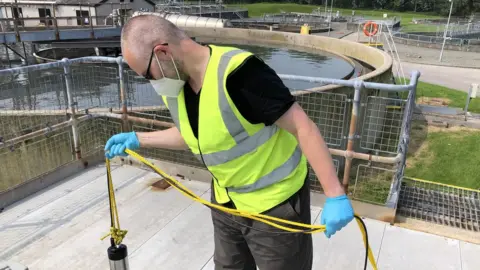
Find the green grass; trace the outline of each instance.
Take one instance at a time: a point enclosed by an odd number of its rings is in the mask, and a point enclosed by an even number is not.
[[[463,109],[465,106],[467,95],[467,93],[457,90],[433,84],[423,82],[419,82],[417,86],[417,102],[423,103],[427,100],[421,98],[441,98],[448,102],[448,107],[459,108]],[[472,99],[469,105],[469,112],[480,113],[480,98],[475,98],[477,99]],[[407,84],[409,81],[407,78]]]
[[[261,16],[267,13],[278,13],[282,11],[287,12],[298,12],[311,13],[314,9],[319,8],[324,11],[324,5],[305,5],[282,3],[256,3],[254,4],[232,5],[230,6],[240,6],[248,9],[249,15],[251,17]],[[429,13],[400,12],[385,10],[375,10],[355,9],[355,16],[363,16],[374,19],[383,18],[384,13],[388,14],[389,18],[393,18],[395,15],[399,20],[401,17],[401,24],[406,26],[410,24],[413,30],[416,26],[411,23],[413,18],[421,19],[422,18],[439,18],[441,17]],[[343,16],[351,16],[353,9],[334,8],[333,9],[334,14],[338,10]]]
[[[479,182],[480,168],[479,164],[480,158],[480,130],[461,128],[455,128],[444,129],[432,127],[427,127],[424,123],[418,122],[414,122],[411,133],[411,140],[407,162],[406,176],[469,188],[480,189],[480,180]]]

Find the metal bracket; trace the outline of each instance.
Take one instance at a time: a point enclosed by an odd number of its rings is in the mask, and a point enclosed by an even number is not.
[[[47,130],[46,130],[44,134],[47,138],[51,137],[49,135],[52,131],[53,130],[50,124],[50,122],[47,122],[46,125]]]

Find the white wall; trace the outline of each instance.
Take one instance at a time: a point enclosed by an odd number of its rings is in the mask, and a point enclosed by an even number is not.
[[[95,17],[96,15],[95,8],[91,7],[87,7],[83,6],[80,9],[80,6],[65,6],[61,5],[63,6],[57,6],[56,15],[58,17],[77,17],[76,12],[77,10],[88,11],[91,17]],[[61,19],[57,20],[60,27],[61,26],[77,26],[77,19],[74,18],[66,20],[67,19]],[[93,25],[96,25],[96,19],[92,18],[92,21]]]
[[[66,6],[62,5],[60,6],[56,6],[55,11],[56,17],[76,17],[76,11],[76,10],[89,11],[90,16],[94,17],[96,13],[95,12],[95,8],[91,7],[91,8],[83,6]],[[46,8],[50,9],[50,13],[53,18],[54,13],[51,5],[33,5],[19,4],[18,7],[22,9],[23,18],[39,18],[39,8]],[[77,18],[72,18],[70,19],[57,19],[58,26],[77,26]],[[38,27],[42,26],[39,19],[33,20],[24,20],[24,27]],[[1,13],[3,18],[5,18],[5,14],[8,18],[13,18],[12,10],[11,7],[6,7],[0,6]],[[93,25],[96,25],[96,20],[92,18]],[[11,22],[10,24],[12,27],[13,25]]]

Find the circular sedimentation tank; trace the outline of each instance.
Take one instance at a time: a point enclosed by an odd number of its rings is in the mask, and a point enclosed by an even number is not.
[[[187,33],[201,43],[206,43],[239,47],[253,52],[263,59],[279,74],[288,74],[317,77],[341,79],[350,79],[357,78],[367,81],[383,82],[390,83],[392,76],[391,70],[392,60],[388,54],[383,51],[350,41],[320,36],[304,35],[293,33],[246,29],[230,28],[193,28],[183,28]],[[148,82],[130,71],[128,84],[135,84],[136,90],[142,92],[133,103],[137,106],[154,106],[162,103],[160,97],[156,96]],[[351,93],[352,89],[336,85],[325,85],[314,83],[285,80],[285,84],[294,91],[295,96],[314,91],[333,91],[343,93]],[[67,50],[63,49],[56,52],[58,60],[64,57],[73,58],[89,55],[87,50],[78,55],[79,50]],[[108,80],[103,80],[107,85],[101,87],[99,95],[107,98],[111,95],[110,91],[117,91],[117,87],[113,85],[108,85]],[[47,50],[42,54],[46,56],[53,54]],[[95,50],[91,49],[92,56]],[[39,51],[38,56],[42,55]]]

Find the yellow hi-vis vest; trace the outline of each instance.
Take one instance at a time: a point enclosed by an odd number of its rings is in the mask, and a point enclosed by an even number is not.
[[[236,48],[210,45],[212,50],[200,94],[198,128],[198,140],[194,135],[188,119],[183,88],[178,97],[162,97],[172,116],[173,120],[190,149],[199,160],[204,163],[213,176],[215,200],[222,204],[232,200],[237,209],[258,213],[265,211],[284,201],[300,189],[304,182],[307,172],[307,161],[302,153],[295,136],[275,125],[267,126],[263,124],[251,124],[240,113],[230,98],[226,88],[226,80],[229,74],[242,64],[251,53]]]

